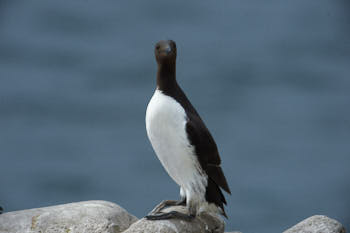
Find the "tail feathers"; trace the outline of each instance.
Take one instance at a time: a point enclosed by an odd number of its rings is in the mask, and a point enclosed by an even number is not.
[[[220,166],[219,165],[209,164],[207,166],[207,175],[220,187],[228,193],[231,194],[231,192],[227,183],[226,179],[222,170]]]
[[[222,215],[226,217],[227,219],[227,216],[224,209],[224,203],[226,206],[226,200],[221,190],[214,180],[212,178],[208,177],[208,184],[206,190],[205,197],[208,202],[216,204],[216,206],[220,207],[222,211]]]

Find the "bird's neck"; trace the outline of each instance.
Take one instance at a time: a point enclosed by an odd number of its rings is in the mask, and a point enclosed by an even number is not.
[[[157,79],[157,88],[161,90],[166,92],[172,90],[177,85],[176,80],[176,64],[174,63],[165,63],[163,64],[158,64]]]

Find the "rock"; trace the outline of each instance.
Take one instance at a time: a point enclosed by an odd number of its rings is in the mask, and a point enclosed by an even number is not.
[[[133,223],[137,221],[136,217],[131,215],[125,210],[119,206],[113,203],[105,201],[87,201],[85,202],[80,202],[54,206],[41,208],[18,211],[4,213],[0,215],[0,233],[30,232],[31,233],[39,232],[52,233],[73,233],[77,232],[92,233],[118,233],[124,231]]]
[[[222,218],[214,214],[206,213],[202,213],[190,222],[177,219],[161,220],[151,221],[144,218],[137,221],[138,219],[116,204],[105,201],[87,201],[47,207],[4,213],[0,215],[0,233],[21,233],[25,232],[32,233],[126,233],[189,233],[193,232],[200,233],[223,233],[225,224]],[[337,221],[321,215],[316,215],[306,219],[284,232],[285,233],[346,233],[345,228]],[[175,206],[164,209],[163,212],[168,212],[173,210],[186,213],[186,208],[182,206]],[[242,233],[236,231],[227,233]]]
[[[322,215],[316,215],[306,219],[289,229],[283,232],[286,233],[346,233],[345,229],[342,225],[342,224],[335,220]]]
[[[190,222],[182,220],[177,219],[161,220],[152,221],[144,218],[131,225],[124,233],[180,233],[189,233],[193,232],[200,233],[223,233],[225,224],[223,220],[220,217],[213,214],[203,213]],[[181,206],[176,206],[170,207],[161,212],[168,212],[174,210],[185,213],[186,209]]]

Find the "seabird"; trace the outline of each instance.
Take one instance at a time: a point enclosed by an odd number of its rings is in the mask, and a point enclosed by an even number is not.
[[[226,201],[221,189],[231,194],[230,190],[223,172],[220,165],[221,161],[215,141],[199,115],[178,84],[176,80],[176,61],[177,51],[175,42],[171,40],[167,40],[158,42],[155,47],[155,57],[158,65],[157,76],[157,84],[156,89],[147,107],[146,116],[146,128],[148,137],[156,154],[163,166],[170,176],[180,187],[180,201],[167,200],[162,202],[157,209],[145,217],[150,220],[156,220],[174,218],[179,218],[187,220],[191,220],[202,211],[207,211],[217,213],[227,217],[224,208]],[[172,211],[168,213],[161,213],[162,208],[173,205],[185,205],[188,210],[188,214]]]

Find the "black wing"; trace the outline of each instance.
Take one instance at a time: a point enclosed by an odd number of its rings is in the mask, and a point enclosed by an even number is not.
[[[223,204],[227,204],[225,198],[220,188],[231,194],[227,181],[220,166],[221,162],[216,144],[212,136],[197,112],[188,99],[176,82],[172,88],[163,90],[163,93],[174,98],[184,107],[187,117],[186,130],[190,143],[195,147],[195,153],[202,168],[208,176],[208,182],[205,195],[207,201],[215,204],[221,208],[225,217],[226,217],[224,210]]]
[[[221,161],[216,144],[213,138],[201,119],[197,114],[188,113],[189,120],[186,125],[186,129],[190,143],[194,146],[197,157],[200,164],[202,168],[206,173],[217,185],[228,193],[232,194],[231,193],[225,177],[220,165]]]
[[[205,196],[206,200],[210,203],[214,203],[221,208],[223,215],[227,218],[224,208],[224,204],[227,204],[226,200],[220,188],[221,188],[227,192],[231,193],[225,177],[222,170],[220,166],[221,161],[218,152],[216,144],[210,133],[200,118],[198,114],[190,115],[190,116],[186,125],[187,134],[191,144],[195,147],[195,153],[202,168],[208,176],[206,191]]]

